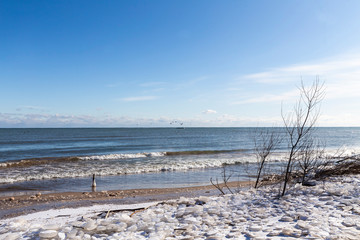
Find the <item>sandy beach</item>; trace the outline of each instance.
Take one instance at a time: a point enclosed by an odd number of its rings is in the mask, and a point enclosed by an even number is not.
[[[42,194],[41,192],[31,195],[16,195],[12,196],[0,197],[0,218],[2,219],[50,209],[55,208],[76,207],[89,206],[97,204],[133,204],[146,202],[161,201],[183,197],[194,197],[202,195],[207,196],[218,195],[220,192],[211,185],[206,186],[187,187],[179,188],[163,188],[143,189],[121,190],[116,190],[96,192],[65,192]],[[228,183],[229,186],[234,188],[250,186],[251,182],[232,182]]]

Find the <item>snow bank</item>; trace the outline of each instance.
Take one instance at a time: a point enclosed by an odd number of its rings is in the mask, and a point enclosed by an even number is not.
[[[137,206],[126,206],[128,208],[149,207],[142,211],[133,212],[125,211],[112,214],[107,218],[99,217],[97,213],[111,209],[119,209],[125,206],[98,206],[88,208],[55,210],[23,216],[15,219],[2,220],[0,228],[1,239],[126,239],[253,239],[257,238],[280,239],[287,237],[302,239],[360,239],[360,176],[335,177],[325,182],[318,182],[316,187],[305,187],[297,185],[290,189],[285,197],[278,199],[273,185],[259,190],[251,189],[238,194],[214,197],[182,198],[159,204],[153,203]]]

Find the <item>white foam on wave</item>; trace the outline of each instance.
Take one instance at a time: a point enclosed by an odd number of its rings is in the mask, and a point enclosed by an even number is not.
[[[123,159],[142,158],[149,157],[158,157],[165,156],[166,154],[166,152],[152,152],[148,153],[144,152],[145,153],[134,153],[120,154],[116,154],[98,155],[90,156],[78,157],[82,160],[104,160]]]
[[[86,177],[90,176],[94,173],[101,176],[119,175],[126,174],[139,174],[159,172],[182,171],[201,169],[217,168],[226,165],[244,164],[257,162],[256,155],[249,153],[245,153],[230,155],[214,155],[210,157],[205,155],[201,156],[191,156],[185,155],[165,157],[167,152],[155,152],[151,153],[121,154],[115,154],[83,157],[84,160],[103,160],[133,158],[144,158],[140,160],[128,161],[88,161],[85,165],[83,161],[67,162],[56,165],[46,165],[32,166],[25,169],[5,169],[0,174],[0,183],[10,183],[34,180],[40,180],[60,178],[67,178]],[[282,162],[286,161],[286,153],[275,153],[270,157],[269,162]]]
[[[176,171],[182,171],[220,167],[225,164],[230,165],[251,162],[255,162],[256,160],[255,156],[248,154],[234,158],[217,158],[199,157],[179,156],[167,158],[150,158],[146,160],[137,161],[133,162],[119,161],[109,163],[108,161],[90,161],[85,164],[81,162],[74,162],[62,163],[61,166],[34,166],[26,169],[26,171],[8,171],[7,174],[0,173],[0,183],[12,183],[21,181],[38,180],[60,178],[89,177],[94,173],[100,176],[130,174],[137,174],[157,172]],[[106,155],[106,159],[110,159],[110,155]],[[93,160],[98,158],[90,158]]]
[[[327,148],[326,150],[326,154],[331,157],[332,156],[338,157],[342,157],[356,155],[360,153],[360,147],[350,146],[342,146],[344,147],[336,148]]]

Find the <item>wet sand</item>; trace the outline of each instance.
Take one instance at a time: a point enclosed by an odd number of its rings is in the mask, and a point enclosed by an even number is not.
[[[164,188],[144,189],[122,190],[116,190],[96,192],[67,192],[43,194],[39,193],[32,195],[10,196],[0,197],[0,218],[2,219],[45,210],[63,208],[89,206],[97,204],[130,204],[155,201],[163,201],[178,198],[182,196],[187,197],[194,197],[202,195],[208,196],[221,194],[212,184],[207,186],[175,188]],[[234,182],[228,183],[229,187],[236,189],[243,188],[249,186],[252,182],[245,181],[241,182]]]

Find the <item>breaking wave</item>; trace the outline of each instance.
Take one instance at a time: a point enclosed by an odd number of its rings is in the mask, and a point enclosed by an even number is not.
[[[189,151],[167,152],[153,152],[131,153],[107,154],[102,155],[84,156],[62,157],[50,157],[27,159],[3,162],[0,162],[0,168],[13,168],[34,166],[39,165],[71,162],[82,161],[100,161],[111,160],[134,159],[138,158],[161,157],[167,156],[198,155],[205,155],[244,152],[248,150],[237,149],[235,150],[197,150]]]
[[[0,184],[12,183],[16,182],[60,178],[75,178],[88,177],[95,173],[100,176],[153,173],[177,171],[187,171],[214,168],[218,168],[227,165],[240,165],[248,163],[257,163],[256,156],[252,153],[242,150],[233,150],[231,151],[225,150],[223,151],[197,151],[175,152],[158,152],[125,154],[114,154],[90,156],[73,157],[32,159],[1,163],[0,180]],[[286,156],[283,151],[271,155],[269,162],[281,162],[286,161]]]
[[[90,156],[78,157],[82,160],[105,160],[124,159],[140,158],[151,157],[161,157],[166,155],[166,152],[151,152],[149,153],[143,153],[125,154],[117,154],[99,155]]]
[[[196,156],[192,156],[189,152],[182,154],[169,155],[165,152],[155,152],[151,153],[123,154],[114,154],[94,156],[78,157],[70,161],[64,158],[50,161],[46,164],[37,164],[29,165],[25,168],[13,168],[9,167],[0,172],[0,183],[11,183],[23,181],[38,180],[60,178],[66,178],[87,177],[95,173],[100,176],[152,173],[163,172],[197,170],[202,169],[222,167],[224,165],[235,165],[247,162],[253,162],[257,159],[250,154],[236,154],[235,158],[233,154],[201,154],[197,153]],[[129,162],[123,159],[131,159]]]

